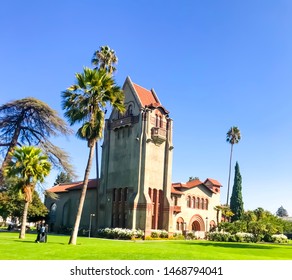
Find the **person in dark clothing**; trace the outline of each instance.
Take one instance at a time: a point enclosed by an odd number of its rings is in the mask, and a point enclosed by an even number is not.
[[[35,241],[36,243],[40,242],[41,230],[41,224],[37,224],[37,237]]]

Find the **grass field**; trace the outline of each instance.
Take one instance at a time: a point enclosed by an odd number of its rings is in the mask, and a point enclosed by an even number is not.
[[[221,242],[180,240],[158,241],[129,241],[109,240],[93,238],[78,237],[77,245],[68,245],[69,236],[53,235],[48,235],[48,243],[35,243],[36,234],[26,234],[26,238],[23,240],[18,239],[18,233],[0,232],[0,259],[3,260],[292,260],[292,243],[286,244],[265,244],[243,243],[227,243]]]

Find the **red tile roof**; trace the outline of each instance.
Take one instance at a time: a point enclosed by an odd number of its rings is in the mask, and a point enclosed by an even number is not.
[[[161,105],[157,97],[152,90],[148,90],[134,83],[132,83],[136,92],[137,92],[139,98],[143,106],[148,106],[152,105],[156,107],[161,106]]]
[[[178,190],[172,185],[171,189],[171,193],[173,194],[177,194],[181,195],[184,193]]]
[[[47,191],[56,193],[67,192],[74,190],[78,190],[82,189],[83,183],[83,181],[77,181],[79,182],[66,183],[62,183],[55,186],[47,190]],[[89,179],[87,188],[89,189],[93,189],[97,187],[97,180],[95,179]]]
[[[172,187],[171,192],[172,193],[176,194],[178,192],[179,194],[183,194],[182,189],[190,189],[195,187],[202,186],[206,188],[210,191],[214,193],[215,193],[213,190],[205,185],[206,182],[209,181],[215,186],[221,187],[221,185],[217,180],[208,178],[204,181],[204,183],[197,179],[192,180],[185,183],[172,183]]]
[[[195,180],[188,181],[186,184],[188,188],[192,188],[198,186],[198,185],[202,185],[203,183],[198,179],[193,179]]]
[[[222,187],[221,183],[214,179],[208,178],[207,178],[204,183],[207,183],[205,182],[209,181],[215,186]]]

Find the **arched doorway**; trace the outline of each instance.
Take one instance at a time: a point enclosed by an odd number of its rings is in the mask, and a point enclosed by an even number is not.
[[[191,228],[192,226],[192,231],[201,231],[200,223],[196,220],[192,223]]]
[[[205,236],[205,229],[206,229],[204,220],[203,219],[200,215],[197,214],[191,217],[188,227],[188,231],[190,231],[194,232],[197,238],[204,238]]]

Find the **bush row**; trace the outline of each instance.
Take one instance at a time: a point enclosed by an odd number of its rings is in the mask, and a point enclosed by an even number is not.
[[[144,237],[144,232],[141,230],[133,230],[121,228],[106,228],[102,229],[99,229],[97,232],[97,237],[103,238],[114,239],[128,240],[135,239],[140,239]]]
[[[253,235],[252,233],[248,233],[240,232],[233,234],[226,232],[210,232],[208,233],[207,234],[207,239],[211,241],[232,242],[256,242],[261,241],[279,243],[288,243],[288,238],[284,234],[266,235],[262,238],[259,240],[258,236]]]

